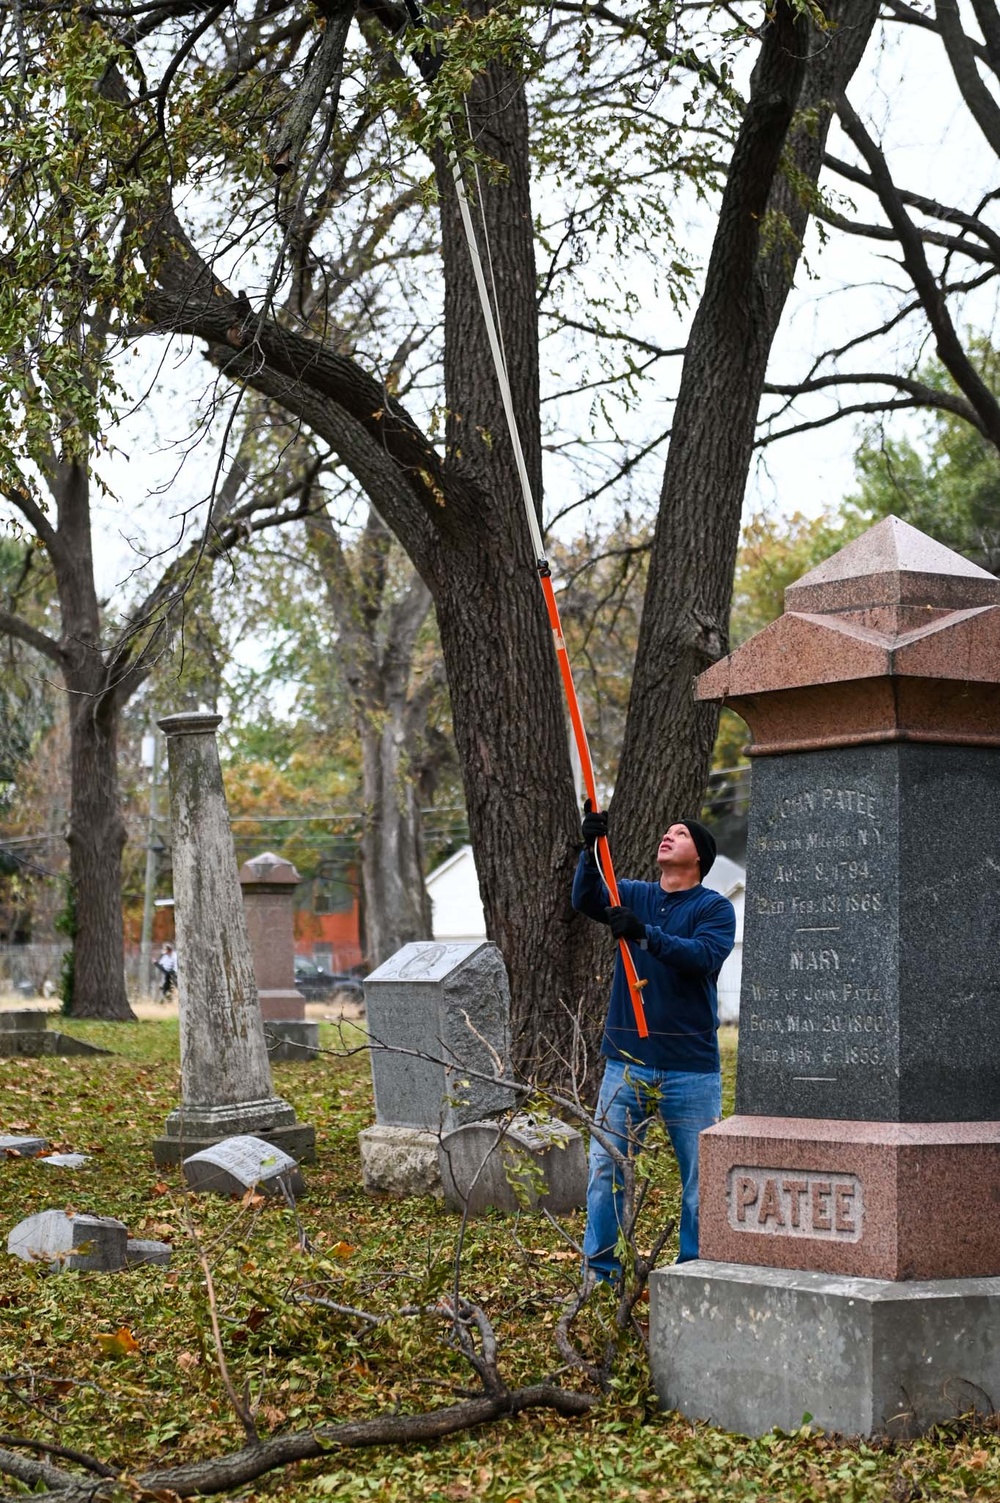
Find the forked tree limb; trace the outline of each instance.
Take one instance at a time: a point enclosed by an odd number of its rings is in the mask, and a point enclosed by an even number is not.
[[[319,1458],[335,1450],[430,1442],[535,1408],[550,1409],[567,1418],[585,1415],[597,1401],[596,1396],[564,1389],[555,1384],[542,1383],[414,1415],[384,1414],[371,1419],[318,1427],[313,1430],[275,1436],[227,1455],[148,1471],[127,1480],[147,1492],[170,1491],[182,1498],[225,1491],[250,1483],[269,1472],[294,1463]],[[43,1480],[51,1491],[34,1495],[34,1503],[96,1503],[111,1496],[116,1483],[102,1480],[83,1483],[71,1474],[0,1450],[0,1470],[32,1484]],[[0,1503],[16,1503],[13,1495],[4,1495]]]

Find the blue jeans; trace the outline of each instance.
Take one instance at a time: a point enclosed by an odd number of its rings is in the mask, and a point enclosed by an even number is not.
[[[595,1120],[623,1155],[637,1155],[657,1113],[663,1120],[677,1158],[682,1186],[679,1262],[698,1258],[698,1137],[704,1129],[717,1123],[721,1116],[721,1077],[718,1072],[702,1073],[662,1070],[607,1060]],[[615,1251],[621,1219],[623,1193],[621,1174],[607,1150],[592,1135],[590,1147],[586,1229],[583,1248],[586,1263],[600,1279],[614,1280],[621,1271]]]

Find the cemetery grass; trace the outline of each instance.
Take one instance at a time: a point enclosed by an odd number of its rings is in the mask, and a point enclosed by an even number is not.
[[[4,1236],[23,1217],[52,1206],[115,1215],[136,1235],[173,1242],[172,1268],[49,1276],[0,1252],[0,1430],[91,1453],[131,1474],[236,1450],[245,1443],[214,1358],[200,1250],[212,1271],[225,1355],[238,1391],[247,1385],[262,1436],[385,1413],[422,1411],[454,1403],[456,1390],[475,1388],[471,1371],[441,1340],[441,1323],[402,1315],[375,1329],[316,1305],[294,1305],[289,1296],[306,1286],[339,1304],[379,1313],[436,1300],[453,1288],[457,1218],[431,1202],[373,1202],[360,1189],[356,1135],[374,1119],[366,1055],[275,1067],[275,1086],[317,1130],[319,1163],[306,1169],[307,1190],[295,1216],[286,1206],[250,1196],[246,1203],[187,1195],[178,1170],[156,1171],[148,1147],[178,1097],[177,1023],[156,1021],[133,1024],[66,1023],[66,1030],[116,1051],[108,1058],[0,1060],[4,1132],[41,1133],[52,1145],[93,1155],[86,1168],[66,1171],[15,1158],[1,1163]],[[1000,1428],[989,1422],[955,1425],[907,1445],[849,1445],[804,1431],[747,1441],[658,1412],[638,1338],[628,1338],[609,1394],[583,1419],[563,1419],[537,1410],[429,1445],[336,1451],[217,1497],[245,1500],[375,1499],[398,1503],[484,1499],[491,1503],[563,1503],[575,1498],[696,1503],[957,1499],[1000,1500]],[[470,1222],[460,1263],[463,1294],[484,1307],[498,1331],[501,1370],[510,1387],[552,1376],[574,1389],[584,1380],[560,1369],[552,1332],[575,1272],[576,1256],[540,1216],[492,1217]],[[677,1211],[678,1189],[668,1151],[654,1154],[650,1224]],[[608,1308],[599,1304],[581,1320],[581,1343],[596,1354]],[[731,1036],[724,1043],[729,1111],[736,1050]],[[323,1047],[339,1047],[339,1030],[325,1026]],[[357,1047],[362,1036],[351,1026],[342,1041]],[[583,1217],[567,1223],[579,1240]]]

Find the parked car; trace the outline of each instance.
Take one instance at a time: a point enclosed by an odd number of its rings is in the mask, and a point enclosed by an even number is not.
[[[336,995],[345,996],[353,1001],[364,1002],[362,978],[348,973],[331,973],[308,957],[296,956],[294,971],[296,988],[309,1000],[324,1000]]]

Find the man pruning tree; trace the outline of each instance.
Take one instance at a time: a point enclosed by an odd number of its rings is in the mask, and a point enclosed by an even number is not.
[[[692,819],[672,824],[662,838],[657,853],[659,882],[619,881],[620,906],[611,906],[595,852],[596,841],[607,834],[607,812],[591,812],[588,799],[582,825],[584,843],[573,884],[573,907],[609,927],[615,940],[628,940],[641,985],[649,1037],[639,1036],[620,951],[616,960],[601,1051],[607,1060],[595,1120],[623,1155],[638,1153],[656,1113],[662,1118],[678,1160],[682,1187],[679,1263],[698,1257],[698,1134],[721,1116],[721,1080],[718,1044],[717,979],[735,940],[735,911],[727,898],[701,885],[716,857],[715,839],[705,827]],[[610,1152],[592,1136],[584,1252],[588,1271],[609,1282],[622,1271],[617,1251],[623,1187]]]

